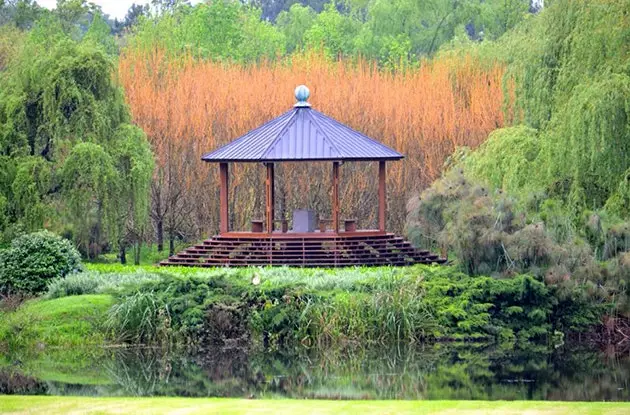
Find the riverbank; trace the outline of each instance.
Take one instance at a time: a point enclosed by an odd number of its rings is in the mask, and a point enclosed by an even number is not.
[[[72,347],[78,344],[178,345],[195,347],[206,345],[261,345],[274,348],[300,345],[319,348],[351,343],[369,344],[398,342],[409,343],[448,340],[481,340],[505,344],[558,341],[569,331],[584,331],[600,321],[600,315],[579,297],[559,296],[542,282],[528,275],[520,275],[507,279],[468,276],[451,267],[414,266],[410,267],[357,268],[337,270],[306,270],[283,268],[223,269],[165,269],[152,267],[89,266],[87,272],[53,282],[44,296],[26,302],[16,310],[3,312],[0,322],[0,345],[12,350],[53,346]]]
[[[627,414],[630,409],[630,403],[601,403],[541,402],[519,401],[512,402],[464,401],[342,401],[266,400],[175,398],[101,398],[22,396],[0,396],[0,413],[13,414],[46,413],[50,415],[71,413],[92,414],[175,414],[185,413],[190,415],[211,413],[232,414],[293,414],[297,412],[304,414],[352,414],[361,413],[365,415],[380,414],[437,414],[454,413],[471,415],[478,414],[523,414],[534,415],[605,414],[616,415]]]

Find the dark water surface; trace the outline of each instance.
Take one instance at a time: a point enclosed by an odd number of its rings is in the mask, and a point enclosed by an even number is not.
[[[349,399],[503,399],[587,401],[630,401],[630,356],[613,349],[597,350],[591,346],[565,345],[555,349],[530,345],[527,350],[508,350],[482,345],[431,344],[412,348],[397,346],[337,351],[288,353],[214,350],[196,355],[156,349],[122,349],[48,350],[35,356],[0,356],[0,393],[107,396],[140,396],[239,397],[255,398],[270,397]]]

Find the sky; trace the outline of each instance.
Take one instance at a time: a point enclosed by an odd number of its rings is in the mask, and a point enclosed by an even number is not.
[[[140,4],[145,4],[150,2],[147,0],[91,0],[89,1],[102,7],[103,13],[110,15],[111,18],[123,19],[126,14],[133,3]],[[56,5],[57,0],[35,0],[41,6],[52,10]],[[202,0],[191,0],[191,4],[199,3]]]

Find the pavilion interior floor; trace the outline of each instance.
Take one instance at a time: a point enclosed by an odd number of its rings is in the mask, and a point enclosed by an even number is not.
[[[265,266],[269,265],[307,267],[384,266],[388,265],[399,266],[418,264],[445,263],[447,260],[427,251],[415,249],[409,241],[392,233],[365,230],[367,231],[343,232],[280,233],[228,232],[215,236],[189,248],[162,262],[163,266],[193,266],[197,267],[238,266]]]

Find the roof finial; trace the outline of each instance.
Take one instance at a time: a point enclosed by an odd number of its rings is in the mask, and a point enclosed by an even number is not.
[[[310,105],[307,101],[310,95],[310,91],[309,90],[305,85],[299,85],[295,90],[295,96],[298,102],[295,105],[295,107],[310,107]]]

